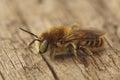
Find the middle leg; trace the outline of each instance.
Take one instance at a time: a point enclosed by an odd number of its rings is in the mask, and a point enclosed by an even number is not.
[[[72,55],[74,55],[76,60],[78,61],[76,62],[82,63],[79,58],[78,55],[77,51],[77,47],[74,43],[70,43],[65,46],[67,47],[69,52],[72,53],[74,54]]]

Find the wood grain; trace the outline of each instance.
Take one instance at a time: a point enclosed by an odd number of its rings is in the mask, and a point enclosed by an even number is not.
[[[120,4],[119,6],[120,2],[119,0],[108,0],[110,1],[104,0],[0,0],[0,54],[0,80],[119,80],[120,78],[120,34],[120,14]],[[96,68],[94,63],[92,59],[90,58],[87,59],[89,63],[90,63],[88,68],[85,68],[84,65],[80,64],[75,61],[74,57],[67,58],[54,61],[50,59],[49,55],[49,51],[46,53],[42,55],[37,53],[34,47],[30,50],[26,50],[25,48],[33,38],[33,37],[19,30],[19,27],[29,30],[35,34],[39,34],[44,31],[48,28],[53,26],[66,25],[70,25],[74,23],[79,23],[83,29],[84,28],[89,29],[94,28],[106,32],[105,36],[110,44],[106,44],[107,46],[105,51],[96,53],[99,54],[95,56],[97,61],[99,64],[99,66],[104,70],[100,71]]]

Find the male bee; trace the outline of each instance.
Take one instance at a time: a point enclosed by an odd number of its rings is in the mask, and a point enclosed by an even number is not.
[[[41,54],[46,52],[49,48],[50,52],[50,56],[53,60],[54,59],[56,55],[55,50],[56,48],[60,49],[58,48],[63,48],[67,50],[74,55],[76,60],[79,62],[80,62],[80,60],[78,56],[78,51],[81,50],[84,52],[86,52],[85,55],[87,54],[88,55],[93,59],[98,68],[99,68],[97,63],[93,55],[92,51],[96,51],[101,50],[104,46],[105,41],[104,38],[104,33],[100,31],[92,30],[87,30],[79,29],[75,28],[75,29],[72,27],[79,27],[77,26],[68,27],[66,26],[61,26],[57,27],[53,27],[49,29],[42,33],[38,36],[28,31],[21,28],[20,29],[34,36],[35,37],[37,38],[33,40],[29,45],[30,46],[36,41],[40,42],[39,43],[38,48],[39,46],[39,51]]]

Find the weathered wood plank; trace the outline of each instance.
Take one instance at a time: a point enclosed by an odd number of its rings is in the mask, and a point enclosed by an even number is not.
[[[44,2],[44,4],[42,5],[39,4],[37,5],[37,3],[35,4],[30,4],[34,2],[34,0],[30,2],[26,1],[26,3],[24,3],[24,6],[21,0],[20,1],[16,1],[19,5],[19,6],[24,18],[26,21],[29,24],[27,25],[31,25],[33,27],[29,27],[34,33],[35,31],[33,30],[37,29],[35,30],[39,29],[38,33],[42,31],[40,30],[43,28],[44,30],[46,26],[47,27],[49,27],[53,25],[51,24],[55,25],[59,24],[58,25],[62,24],[60,20],[59,22],[59,17],[58,20],[55,22],[56,21],[51,21],[51,19],[55,20],[54,19],[54,17],[58,17],[57,16],[58,15],[58,16],[63,12],[61,10],[59,13],[59,11],[56,13],[54,11],[55,5],[57,5],[57,1],[52,1],[52,3],[50,2],[51,3],[48,2]],[[91,79],[88,76],[88,74],[84,75],[80,75],[78,74],[83,74],[83,71],[82,73],[80,69],[79,71],[79,69],[75,64],[73,60],[74,59],[69,59],[63,62],[54,62],[50,60],[49,55],[49,52],[48,55],[45,56],[49,56],[47,58],[45,58],[48,63],[55,72],[53,72],[54,77],[57,79],[64,80],[68,79],[70,80],[77,79],[77,80],[80,78],[75,76],[79,76],[83,79],[87,78]],[[50,7],[51,5],[50,9],[53,9],[53,12],[44,12],[46,11],[45,5],[46,7],[48,4],[49,3]],[[41,6],[44,8],[45,8],[45,9],[41,10],[41,7],[37,7],[39,6],[38,5]],[[60,6],[56,6],[57,7],[55,10],[59,9],[59,7]],[[35,11],[31,12],[31,8],[32,10],[36,9]],[[37,14],[37,17],[28,17],[31,16],[36,16]],[[38,23],[34,22],[34,20],[37,20]],[[64,15],[66,12],[63,15],[63,20],[64,18],[65,15]],[[37,13],[36,15],[31,13]],[[39,16],[43,14],[45,16]],[[31,18],[28,20],[26,20],[27,18]],[[38,24],[38,26],[34,26],[37,24]],[[77,71],[77,74],[72,74],[75,73],[76,73]],[[49,16],[47,15],[48,13],[49,15]],[[44,25],[45,27],[42,27]],[[67,20],[66,22],[68,23]],[[26,10],[27,8],[27,12]],[[57,14],[57,15],[54,15],[56,14]],[[52,17],[53,15],[53,18]],[[61,16],[60,17],[61,19]],[[44,23],[41,23],[42,22]],[[71,63],[68,63],[69,62]],[[70,71],[71,70],[73,71]],[[68,76],[65,76],[66,75]],[[84,77],[85,76],[87,77]]]
[[[24,7],[22,1],[18,2],[18,4],[20,4],[21,9],[23,13],[23,17],[27,20],[30,25],[30,26],[33,25],[33,26],[37,24],[37,19],[38,21],[38,24],[44,20],[48,20],[43,23],[48,26],[55,25],[68,24],[73,22],[77,22],[82,21],[79,23],[83,23],[83,26],[94,26],[92,27],[103,29],[102,26],[102,25],[106,24],[106,21],[104,21],[105,18],[103,17],[108,15],[106,13],[104,16],[97,13],[93,6],[86,0],[87,1],[59,1],[53,0],[50,2],[46,2],[48,1],[42,2],[45,3],[41,5],[39,4],[40,7],[39,7],[35,4],[30,4],[33,3],[32,1],[28,3],[29,2],[24,3]],[[104,79],[109,76],[108,80],[114,76],[109,72],[109,68],[108,71],[107,70],[105,74],[105,72],[100,72],[95,70],[97,72],[97,74],[93,72],[94,70],[93,70],[88,71],[87,76],[89,73],[92,77],[93,75],[93,79]],[[52,67],[54,68],[57,75],[60,76],[59,79],[66,79],[64,75],[62,76],[59,74],[65,74],[62,69],[59,68],[59,67],[61,64],[56,66],[54,62],[53,62],[47,58]],[[103,59],[98,57],[102,64],[103,62],[104,66],[108,68],[109,67],[105,65],[104,61],[105,62],[106,60],[106,63],[110,61],[109,60],[112,60],[107,56],[109,55],[101,56],[104,58],[104,57],[108,59],[105,60]],[[71,66],[70,65],[66,63],[63,63],[67,65],[62,65],[62,68],[65,69],[66,73],[70,70],[72,69],[67,68]],[[38,15],[37,17],[30,17],[30,19],[27,19],[29,18],[25,16],[27,15],[32,16],[37,16],[33,13],[38,13]],[[68,74],[67,76],[67,80],[69,76],[69,79],[73,79],[69,71],[69,75]],[[77,71],[77,68],[74,68],[74,70],[70,72],[72,73],[76,73],[79,69]],[[31,24],[34,18],[37,18],[34,20],[36,24]],[[102,75],[100,74],[104,73],[105,76],[100,77],[97,75]],[[111,65],[112,65],[116,68],[113,63],[112,61],[111,61]],[[51,7],[47,9],[46,6],[50,5],[49,6]],[[38,26],[36,26],[36,27],[41,29],[40,25]],[[29,28],[34,32],[32,27]],[[66,20],[66,15],[69,15],[67,16],[68,20]],[[77,72],[78,73],[73,75],[82,74]],[[69,61],[73,64],[71,60],[67,60]],[[112,69],[116,72],[117,72],[114,68]],[[33,8],[36,9],[33,11],[32,7]],[[62,5],[66,5],[66,7],[64,6]],[[43,15],[42,17],[41,19],[41,15]],[[77,76],[76,79],[78,78],[79,79]],[[114,54],[113,51],[112,53]],[[94,4],[93,2],[92,4]],[[21,5],[22,3],[22,7]],[[57,7],[56,5],[57,3]],[[33,12],[31,12],[32,10]],[[40,32],[39,30],[38,32]],[[50,11],[52,12],[49,12]],[[63,21],[64,20],[66,21]],[[117,58],[118,60],[118,57]]]
[[[25,26],[27,25],[23,24],[21,20],[17,14],[15,8],[13,6],[12,2],[6,0],[1,0],[1,1],[0,5],[2,9],[0,11],[1,15],[0,16],[0,46],[0,71],[1,75],[0,75],[3,80],[41,80],[54,80],[54,78],[50,71],[50,70],[47,65],[39,54],[35,55],[32,55],[32,52],[28,51],[27,52],[24,48],[26,47],[22,44],[24,43],[25,45],[26,43],[25,41],[29,41],[29,37],[25,36],[24,37],[24,33],[19,31],[19,26],[23,25]],[[21,39],[27,39],[24,41]],[[3,9],[5,10],[2,10]],[[41,65],[43,66],[40,66]]]
[[[2,79],[10,80],[19,79],[25,80],[28,79],[35,80],[33,79],[40,80],[68,80],[66,79],[73,80],[81,80],[79,79],[86,80],[119,80],[120,72],[120,56],[119,52],[120,48],[119,42],[120,44],[120,31],[119,24],[120,26],[119,19],[119,11],[120,7],[119,4],[119,0],[112,0],[108,2],[109,1],[101,0],[90,0],[92,1],[86,0],[81,0],[83,1],[77,0],[30,0],[11,0],[13,1],[5,0],[0,0],[1,1],[2,1],[0,4],[5,11],[1,10],[0,11],[1,15],[0,16],[1,25],[0,34],[0,39],[1,37],[0,44],[1,44],[0,51],[1,55],[0,59],[0,74]],[[106,51],[101,52],[96,58],[100,66],[103,70],[104,71],[99,71],[95,66],[92,59],[87,59],[90,64],[88,68],[86,68],[82,65],[77,63],[76,62],[73,57],[58,61],[52,61],[49,57],[49,51],[45,54],[43,56],[38,54],[37,53],[34,49],[30,50],[25,50],[24,47],[28,45],[25,45],[30,42],[32,39],[29,35],[26,34],[21,31],[18,31],[19,26],[23,26],[24,28],[29,30],[36,34],[38,34],[42,32],[47,28],[58,25],[62,25],[71,24],[73,23],[76,22],[80,23],[82,28],[94,28],[105,31],[107,32],[105,36],[107,37],[109,41],[112,45],[114,49],[117,49],[117,51],[110,48],[108,44]],[[117,25],[117,27],[114,26]]]

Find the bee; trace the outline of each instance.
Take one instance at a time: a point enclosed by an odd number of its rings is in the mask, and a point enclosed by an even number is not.
[[[86,53],[83,54],[85,55],[89,55],[94,61],[99,69],[98,64],[94,57],[92,52],[95,51],[102,50],[102,48],[104,48],[105,41],[104,37],[104,33],[100,31],[92,30],[87,30],[75,28],[75,27],[79,27],[77,26],[68,27],[66,26],[60,26],[56,27],[53,27],[49,29],[42,33],[38,36],[34,34],[29,31],[25,30],[21,28],[20,28],[21,30],[26,32],[34,36],[36,38],[29,44],[29,48],[36,40],[38,42],[39,52],[42,54],[49,50],[50,52],[50,56],[53,60],[54,59],[57,53],[56,54],[55,49],[59,49],[60,47],[61,51],[63,49],[67,50],[74,55],[76,60],[79,62],[81,62],[78,56],[79,53],[77,52],[80,50]]]

